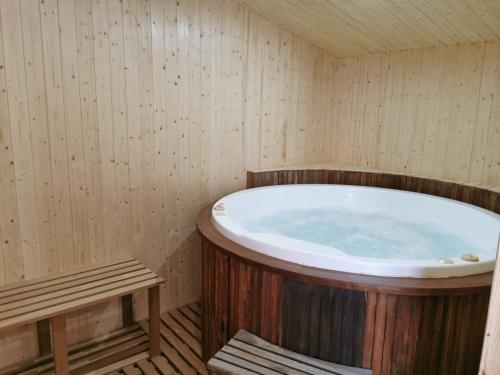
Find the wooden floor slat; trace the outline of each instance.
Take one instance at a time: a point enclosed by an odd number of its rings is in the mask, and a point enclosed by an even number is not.
[[[161,375],[156,369],[154,365],[152,363],[145,359],[143,359],[137,363],[138,367],[147,375]]]
[[[154,358],[151,361],[156,367],[160,372],[161,374],[166,375],[174,375],[178,374],[174,369],[168,362],[166,358],[162,356],[158,356]]]
[[[199,317],[198,312],[202,310],[198,304],[182,307],[183,314],[179,309],[162,314],[161,330],[162,334],[161,345],[162,354],[152,359],[147,355],[148,343],[147,337],[148,325],[146,320],[99,338],[71,347],[69,356],[71,375],[85,374],[142,375],[208,375],[208,371],[201,358],[201,346],[199,328],[190,318]],[[53,365],[51,355],[27,361],[0,371],[0,375],[24,375],[45,374],[53,372]],[[130,360],[123,362],[128,358],[133,358],[141,353],[134,364]]]
[[[179,308],[179,311],[187,318],[199,328],[201,328],[201,317],[200,317],[192,311],[189,307],[185,306]]]
[[[123,373],[127,375],[141,375],[142,373],[142,371],[136,367],[132,365],[129,365],[123,369]]]
[[[178,310],[174,310],[170,312],[169,313],[171,317],[181,325],[185,329],[191,334],[198,340],[201,342],[201,330],[192,322],[187,318]]]
[[[183,359],[189,363],[199,373],[204,375],[208,375],[203,362],[195,353],[190,350],[190,348],[174,335],[172,331],[166,326],[161,326],[161,333],[163,337],[172,347],[176,349]]]
[[[152,359],[143,360],[146,362],[137,363],[135,367],[139,372],[130,373],[131,375],[140,374],[148,374],[175,375],[179,374],[184,375],[207,375],[208,371],[201,357],[201,332],[194,322],[189,319],[181,310],[189,309],[195,316],[200,317],[201,307],[196,303],[162,314],[162,321],[161,328],[162,336],[161,349],[163,354]],[[148,332],[148,325],[144,322],[139,323],[144,331]],[[129,374],[123,369],[121,373],[127,375]],[[151,366],[144,364],[148,362]],[[155,373],[150,369],[154,369]]]
[[[193,336],[174,320],[173,320],[169,314],[163,314],[162,319],[163,323],[169,327],[179,338],[189,346],[191,350],[195,352],[201,359],[202,356],[201,347],[201,343]]]
[[[161,348],[163,355],[165,355],[176,369],[178,372],[184,375],[195,375],[196,371],[182,358],[176,350],[164,341],[161,344]]]
[[[192,303],[194,304],[190,304],[187,306],[201,318],[202,310],[201,311],[201,306],[197,303]]]

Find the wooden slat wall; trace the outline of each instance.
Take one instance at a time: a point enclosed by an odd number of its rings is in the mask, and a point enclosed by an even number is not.
[[[500,185],[500,41],[484,43],[422,49],[370,55],[339,60],[335,77],[336,87],[335,95],[331,162],[338,164],[366,167],[382,171],[397,172],[465,182],[469,181],[491,185]]]
[[[333,115],[327,94],[333,91],[335,66],[333,58],[298,37],[228,0],[0,0],[0,267],[0,284],[36,277],[134,254],[166,279],[166,288],[162,290],[163,309],[199,298],[199,240],[195,232],[195,216],[199,208],[214,198],[245,187],[245,170],[328,160],[330,153],[328,142],[319,142],[330,131]],[[97,313],[70,321],[71,341],[82,340],[118,323],[116,305],[97,307]],[[0,364],[35,354],[32,326],[25,329],[0,334]]]

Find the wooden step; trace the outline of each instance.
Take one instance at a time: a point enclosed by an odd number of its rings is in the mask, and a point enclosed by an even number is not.
[[[291,374],[298,375],[371,375],[371,370],[340,365],[320,360],[299,354],[270,343],[244,330],[240,330],[208,363],[208,367],[211,372],[215,374],[234,375],[251,374],[272,375]]]

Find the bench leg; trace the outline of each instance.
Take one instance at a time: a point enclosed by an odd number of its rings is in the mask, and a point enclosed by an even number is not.
[[[121,298],[122,304],[122,323],[123,327],[127,327],[133,324],[134,323],[133,312],[133,301],[132,294],[128,294],[130,295],[126,295]]]
[[[63,314],[51,318],[52,340],[52,344],[54,356],[55,373],[58,375],[69,374],[68,355],[67,345],[66,330],[66,316]]]
[[[39,351],[39,356],[43,356],[51,353],[52,349],[51,346],[50,323],[49,319],[45,319],[37,322],[37,331]]]
[[[150,357],[152,358],[160,354],[160,306],[159,285],[148,289],[149,320],[150,351]]]

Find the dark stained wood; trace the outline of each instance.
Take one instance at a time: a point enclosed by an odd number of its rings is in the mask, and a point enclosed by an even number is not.
[[[45,319],[37,322],[37,334],[39,351],[39,355],[42,356],[51,353],[52,347],[51,342],[50,323],[50,319]]]
[[[386,326],[387,307],[388,299],[388,294],[375,294],[377,300],[376,304],[375,323],[375,327],[373,337],[367,337],[367,340],[372,341],[371,348],[372,346],[371,365],[374,374],[382,374],[382,363]],[[369,355],[367,352],[365,355]]]
[[[488,296],[483,294],[467,296],[389,296],[387,300],[384,330],[377,331],[375,349],[383,345],[382,350],[375,350],[373,356],[373,374],[477,374],[482,336],[486,322],[483,312],[488,301]]]
[[[214,248],[210,242],[206,241],[201,241],[202,253],[202,277],[203,281],[202,290],[202,313],[203,317],[202,324],[202,349],[204,362],[207,362],[229,339],[229,257]]]
[[[427,351],[426,345],[428,344],[429,340],[422,340],[423,336],[420,335],[420,326],[422,318],[422,298],[402,296],[398,296],[397,310],[395,320],[396,324],[395,328],[394,345],[392,362],[393,364],[392,373],[396,374],[409,373],[415,373],[416,362],[415,359],[419,351]],[[433,337],[437,337],[434,332],[431,332],[430,341]],[[468,316],[474,316],[469,313]],[[468,298],[463,296],[460,298]],[[433,297],[436,299],[441,297]],[[463,356],[457,358],[464,358]]]
[[[280,336],[281,302],[282,280],[281,276],[270,273],[240,262],[230,260],[230,267],[229,300],[229,336],[233,336],[242,328],[246,329],[268,341],[279,345],[281,341]]]
[[[367,368],[372,368],[372,358],[373,350],[374,338],[376,323],[377,297],[377,293],[370,292],[366,294],[366,311],[364,332],[363,353],[362,367]]]
[[[275,171],[255,172],[247,171],[247,188],[286,184],[319,184],[328,183],[326,170],[283,170]]]
[[[385,329],[383,341],[383,348],[382,350],[383,356],[381,360],[381,374],[391,374],[392,361],[392,357],[394,350],[395,323],[395,317],[397,305],[397,295],[387,295],[387,308],[385,314]]]
[[[290,279],[286,279],[283,285],[283,313],[282,346],[295,352],[321,359],[327,361],[355,367],[362,367],[363,346],[366,308],[365,292],[319,286],[308,284]]]

